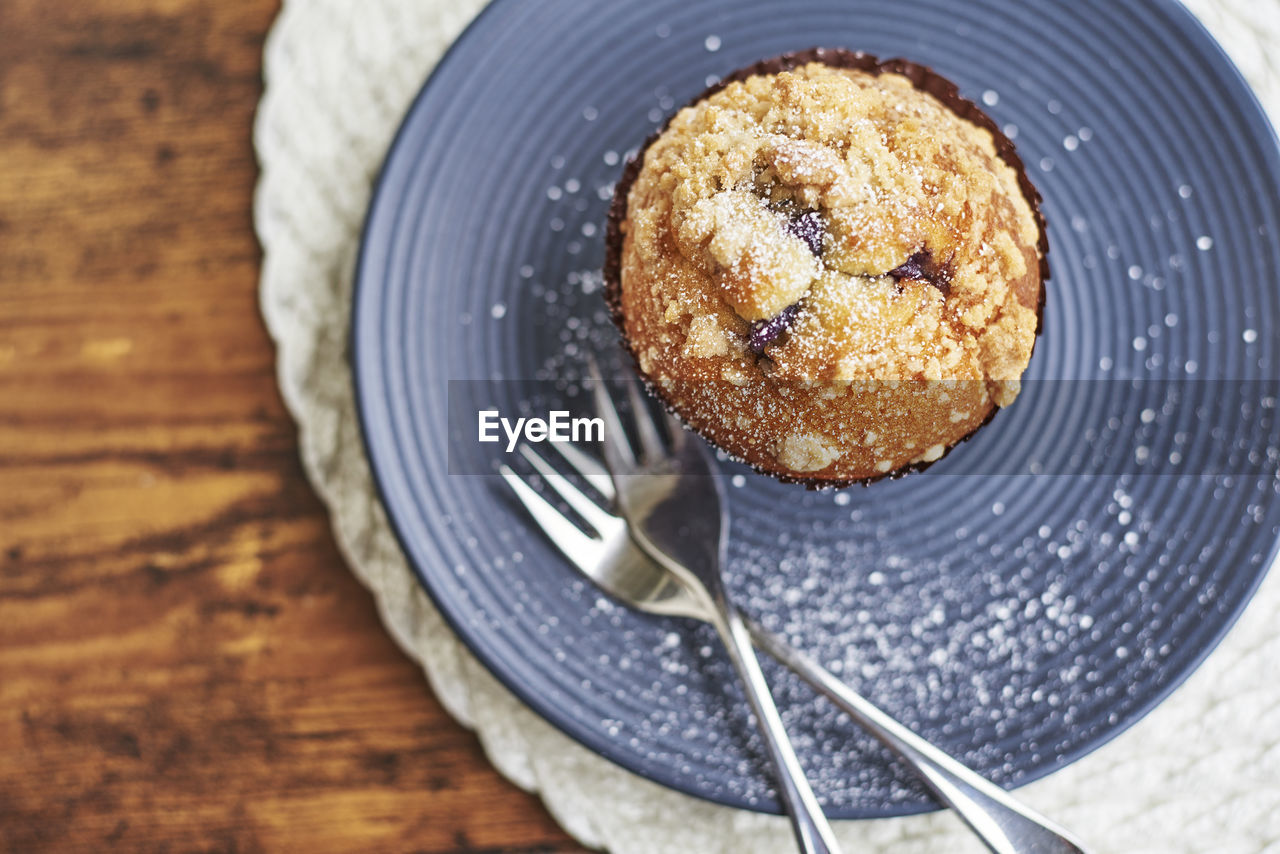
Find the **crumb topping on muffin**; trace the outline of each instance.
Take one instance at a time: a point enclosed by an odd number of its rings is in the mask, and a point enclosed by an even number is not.
[[[728,450],[764,468],[841,480],[873,477],[912,463],[929,462],[1013,400],[1036,339],[1040,293],[1040,224],[1012,166],[998,155],[992,132],[963,118],[904,76],[810,62],[779,73],[757,74],[734,82],[678,113],[648,149],[627,195],[620,264],[622,319],[627,340],[644,374],[680,416]]]

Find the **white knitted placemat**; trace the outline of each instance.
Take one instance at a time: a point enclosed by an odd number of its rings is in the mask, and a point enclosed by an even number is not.
[[[261,172],[255,207],[256,226],[264,251],[260,296],[266,323],[277,344],[279,381],[285,402],[298,422],[305,470],[330,511],[338,542],[352,569],[374,594],[386,628],[409,655],[422,664],[433,689],[454,717],[477,732],[493,764],[517,785],[539,793],[559,823],[586,845],[618,852],[782,852],[794,850],[786,820],[717,806],[644,781],[579,746],[523,706],[480,666],[450,631],[416,582],[392,534],[375,491],[358,432],[347,353],[351,285],[360,229],[376,173],[405,109],[440,55],[482,5],[478,0],[287,0],[266,44],[264,91],[254,134]],[[1134,727],[1086,758],[1019,791],[1019,796],[1080,834],[1099,852],[1170,854],[1174,852],[1280,852],[1280,573],[1273,572],[1221,647],[1172,697]],[[1188,0],[1188,4],[1228,49],[1275,120],[1280,114],[1280,45],[1280,0]],[[937,813],[907,818],[838,823],[837,832],[849,852],[961,852],[982,850],[953,815]]]

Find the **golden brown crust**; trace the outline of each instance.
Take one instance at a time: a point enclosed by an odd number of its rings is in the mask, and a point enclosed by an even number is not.
[[[729,452],[776,476],[821,485],[846,485],[928,465],[1013,399],[1033,345],[1047,270],[1038,200],[1006,138],[950,85],[918,66],[845,52],[813,51],[773,60],[746,70],[678,114],[623,175],[611,213],[606,268],[607,296],[629,348],[652,389],[691,426]],[[787,331],[757,350],[750,329],[787,308],[794,317]],[[819,219],[819,237],[792,228],[797,211]]]

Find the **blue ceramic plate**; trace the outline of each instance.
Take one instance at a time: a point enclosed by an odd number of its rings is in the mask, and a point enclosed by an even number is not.
[[[498,1],[463,34],[422,90],[390,152],[369,214],[358,272],[352,352],[368,453],[393,525],[422,582],[458,634],[501,681],[558,728],[626,768],[681,791],[742,808],[778,810],[766,765],[726,662],[709,628],[632,613],[585,585],[536,531],[490,471],[501,452],[465,440],[477,407],[493,403],[510,414],[581,399],[578,383],[589,351],[623,365],[599,290],[607,203],[628,151],[718,75],[785,51],[825,44],[917,60],[953,80],[1012,136],[1046,202],[1053,273],[1040,341],[1020,400],[928,473],[841,493],[810,493],[724,463],[732,507],[731,586],[743,607],[817,657],[898,718],[1004,786],[1018,786],[1077,759],[1142,717],[1198,665],[1240,612],[1270,562],[1280,524],[1276,472],[1277,293],[1280,269],[1280,156],[1262,111],[1220,49],[1181,6],[1164,0],[1025,4],[1016,0],[807,0],[783,5],[765,0]],[[787,673],[767,669],[801,757],[831,815],[845,819],[911,813],[933,805],[923,790],[869,740]]]

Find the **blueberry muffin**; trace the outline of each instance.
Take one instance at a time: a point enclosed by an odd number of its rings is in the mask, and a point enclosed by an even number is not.
[[[937,460],[1015,399],[1035,344],[1047,275],[1045,231],[1038,198],[1007,138],[948,82],[920,65],[844,51],[818,49],[779,57],[737,72],[676,114],[625,169],[610,212],[605,292],[624,341],[648,386],[680,419],[723,450],[770,475],[815,486],[841,486],[904,473]]]

